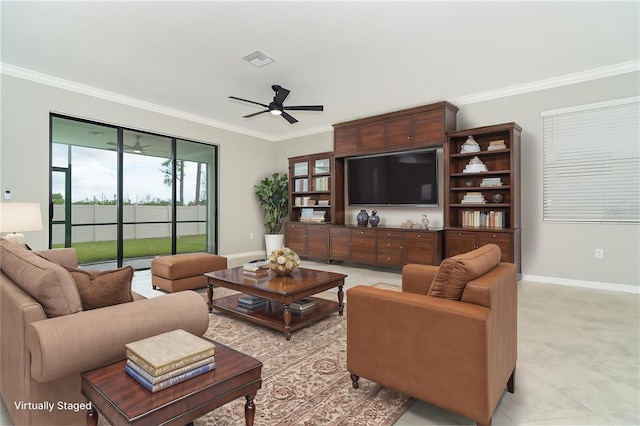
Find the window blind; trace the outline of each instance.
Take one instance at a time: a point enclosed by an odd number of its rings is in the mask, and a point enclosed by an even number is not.
[[[640,97],[634,97],[608,102],[588,105],[567,109],[543,112],[543,216],[545,221],[576,222],[640,222]]]

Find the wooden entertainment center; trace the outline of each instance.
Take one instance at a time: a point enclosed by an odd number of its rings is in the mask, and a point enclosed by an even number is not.
[[[458,108],[446,101],[347,122],[334,125],[334,151],[289,158],[289,221],[285,225],[285,244],[301,256],[324,261],[338,260],[377,266],[398,267],[411,263],[438,265],[443,258],[471,250],[487,243],[495,243],[502,249],[502,260],[515,263],[520,273],[520,127],[513,123],[456,131],[456,116]],[[399,226],[363,227],[345,224],[345,159],[349,157],[444,147],[444,229],[403,229]],[[470,173],[464,168],[476,156],[489,170]],[[477,152],[461,152],[462,144],[472,135],[480,148]],[[472,204],[465,198],[484,197],[484,201]],[[494,150],[496,141],[504,141],[504,146]]]

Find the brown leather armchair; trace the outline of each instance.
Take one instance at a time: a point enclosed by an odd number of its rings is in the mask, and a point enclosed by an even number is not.
[[[468,253],[445,259],[439,267],[413,264],[404,266],[402,273],[402,292],[380,289],[368,286],[357,286],[347,291],[347,368],[351,375],[354,388],[358,388],[358,379],[362,377],[472,419],[479,425],[490,425],[493,413],[506,387],[513,394],[514,389],[517,348],[517,281],[515,264],[500,262],[500,248],[490,244]]]

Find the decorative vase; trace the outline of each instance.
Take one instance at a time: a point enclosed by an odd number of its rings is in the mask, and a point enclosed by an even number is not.
[[[360,226],[364,226],[366,227],[369,220],[369,215],[363,208],[357,216],[357,225]]]
[[[372,213],[370,217],[369,218],[369,223],[372,227],[376,227],[379,224],[380,220],[379,216],[377,216],[377,212],[376,210],[372,210]]]
[[[265,240],[266,256],[268,257],[271,253],[274,250],[282,248],[284,244],[284,234],[265,234]]]

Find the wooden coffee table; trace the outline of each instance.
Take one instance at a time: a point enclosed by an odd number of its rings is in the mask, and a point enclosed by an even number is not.
[[[126,373],[124,368],[125,360],[83,373],[81,387],[82,393],[93,404],[87,415],[87,424],[96,425],[98,420],[96,409],[112,424],[153,425],[184,425],[209,412],[231,401],[243,396],[246,398],[245,411],[245,421],[248,426],[254,425],[255,407],[253,400],[262,382],[261,375],[262,363],[249,356],[212,341],[215,345],[215,369],[157,392],[151,393]]]
[[[292,332],[337,312],[342,316],[344,307],[343,302],[344,295],[343,290],[344,280],[347,276],[343,274],[297,267],[290,275],[280,276],[271,271],[264,277],[257,277],[245,274],[242,266],[230,269],[221,270],[204,274],[208,277],[208,297],[209,311],[216,310],[283,332],[289,341]],[[213,300],[213,291],[215,287],[221,287],[237,291],[244,294],[262,297],[268,301],[265,307],[251,311],[246,310],[238,307],[238,300],[243,294],[236,294]],[[309,298],[315,301],[315,308],[302,314],[292,314],[289,308],[292,301]],[[337,302],[310,296],[336,287],[338,287]]]

